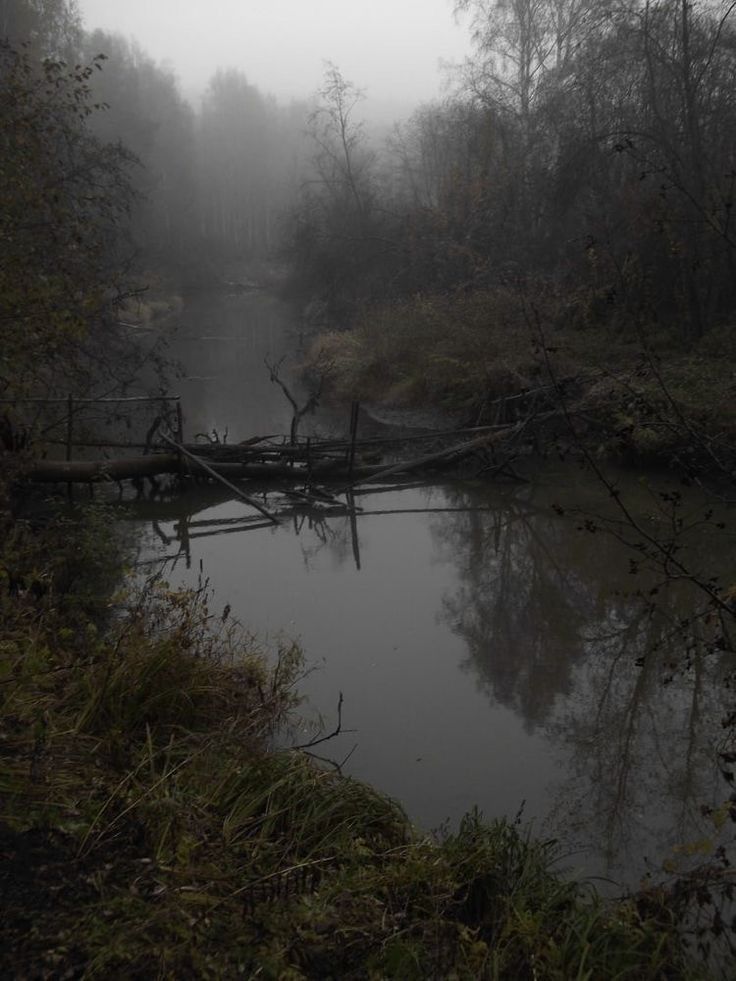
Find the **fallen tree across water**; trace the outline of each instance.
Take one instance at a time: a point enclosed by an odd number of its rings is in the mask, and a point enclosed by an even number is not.
[[[168,436],[162,436],[170,451],[115,459],[89,461],[77,460],[58,461],[45,459],[29,462],[22,470],[26,481],[49,483],[99,483],[165,475],[208,477],[215,480],[267,480],[311,486],[316,482],[346,481],[348,487],[373,480],[453,467],[478,453],[490,450],[502,454],[504,458],[496,462],[501,470],[509,462],[531,420],[474,430],[474,438],[457,442],[457,435],[451,431],[428,432],[427,437],[443,445],[439,448],[419,455],[384,463],[352,462],[366,450],[374,460],[378,444],[375,438],[365,442],[357,441],[348,446],[347,452],[340,452],[334,441],[308,438],[297,444],[248,440],[245,444],[180,444]]]
[[[181,469],[181,462],[177,454],[156,453],[142,456],[133,456],[111,460],[82,461],[78,460],[61,461],[51,460],[33,461],[23,468],[22,475],[25,480],[44,483],[90,483],[112,481],[179,473]]]

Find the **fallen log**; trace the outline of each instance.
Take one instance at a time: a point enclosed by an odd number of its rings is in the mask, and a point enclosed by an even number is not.
[[[178,454],[151,454],[143,456],[133,456],[122,459],[89,461],[61,461],[43,460],[32,463],[23,470],[23,478],[35,482],[44,482],[87,483],[113,481],[164,474],[178,474],[181,468]]]
[[[347,486],[338,490],[350,489],[366,481],[412,474],[425,469],[447,468],[481,448],[517,440],[531,420],[525,420],[516,424],[494,429],[468,441],[427,454],[390,464],[366,464],[355,466],[351,474],[345,458],[333,459],[316,455],[310,466],[293,460],[286,462],[253,462],[204,460],[170,438],[165,439],[178,453],[157,453],[112,460],[84,461],[36,461],[26,466],[23,472],[25,479],[36,482],[84,483],[119,481],[139,477],[187,473],[197,476],[207,476],[224,484],[243,498],[242,491],[229,485],[229,481],[243,479],[289,483],[338,481],[349,479]],[[319,497],[321,492],[315,491],[305,497]],[[545,419],[554,413],[548,413],[537,418]],[[257,505],[249,499],[248,504]]]
[[[275,463],[206,462],[199,459],[192,459],[183,469],[179,455],[158,453],[144,456],[133,456],[122,459],[91,461],[59,461],[45,460],[33,462],[24,468],[23,476],[27,481],[46,483],[82,483],[111,482],[134,478],[186,472],[196,476],[217,476],[233,479],[270,480],[275,479],[286,482],[301,482],[307,478],[307,468]],[[312,470],[312,476],[319,474],[327,478],[334,477],[347,478],[347,467],[343,464],[336,469],[330,463]],[[383,468],[376,466],[356,468],[356,475],[365,476]]]
[[[503,431],[486,432],[481,436],[461,444],[406,461],[402,461],[390,466],[382,466],[371,468],[374,472],[368,477],[359,474],[350,486],[353,487],[363,480],[383,478],[412,472],[423,467],[442,465],[448,466],[453,463],[472,453],[477,449],[484,448],[507,439],[513,440],[523,432],[529,420],[525,420],[514,425],[506,427]]]
[[[165,433],[161,433],[162,438],[169,444],[176,449],[192,463],[203,470],[217,481],[221,483],[246,503],[260,513],[272,523],[278,525],[278,519],[265,508],[229,481],[209,465],[191,453]]]

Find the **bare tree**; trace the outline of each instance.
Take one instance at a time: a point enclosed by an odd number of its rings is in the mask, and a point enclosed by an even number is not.
[[[455,15],[468,14],[477,56],[468,62],[466,78],[475,94],[499,108],[512,112],[527,121],[533,109],[537,94],[550,72],[561,74],[570,68],[580,38],[604,17],[607,4],[598,0],[455,0]]]
[[[308,118],[308,132],[316,147],[313,161],[317,178],[329,199],[343,201],[348,196],[357,214],[362,218],[366,216],[371,204],[371,170],[376,157],[367,147],[363,123],[355,119],[355,109],[364,98],[363,92],[344,77],[336,66],[328,61],[325,68],[324,84],[318,93],[319,103]]]

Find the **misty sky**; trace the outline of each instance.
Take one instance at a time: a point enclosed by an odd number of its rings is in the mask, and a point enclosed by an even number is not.
[[[235,67],[243,71],[252,83],[283,100],[311,95],[320,86],[325,58],[337,63],[346,78],[367,90],[368,99],[378,105],[392,104],[403,110],[441,94],[440,60],[459,61],[469,51],[467,26],[455,24],[451,0],[208,0],[78,0],[87,30],[98,27],[135,37],[150,56],[175,68],[187,96],[197,97],[217,67]]]

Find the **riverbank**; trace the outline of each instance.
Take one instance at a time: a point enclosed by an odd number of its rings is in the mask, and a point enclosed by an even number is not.
[[[577,435],[583,434],[596,453],[651,464],[668,463],[681,454],[712,467],[736,442],[736,374],[728,329],[710,331],[696,345],[685,348],[664,330],[624,331],[594,321],[591,310],[562,305],[555,297],[537,297],[534,304],[526,304],[516,291],[501,288],[464,293],[418,295],[397,303],[372,306],[358,315],[349,330],[323,330],[313,338],[306,361],[308,372],[323,374],[330,396],[337,401],[361,399],[395,410],[442,410],[473,425],[496,421],[499,401],[521,396],[516,412],[526,413],[530,408],[528,394],[546,393],[535,405],[568,410],[578,419]],[[564,419],[559,431],[569,439],[569,420]]]
[[[590,890],[565,881],[555,864],[552,844],[531,840],[517,824],[485,824],[474,814],[441,841],[415,832],[396,803],[314,761],[305,751],[275,751],[271,734],[296,707],[301,652],[294,645],[266,654],[209,601],[206,587],[174,592],[160,579],[140,587],[123,578],[127,544],[102,509],[69,514],[65,509],[29,521],[5,516],[2,555],[2,753],[0,757],[2,870],[4,971],[10,976],[151,977],[516,977],[559,978],[575,976],[654,978],[704,976],[688,966],[672,897],[658,890],[606,905]]]

